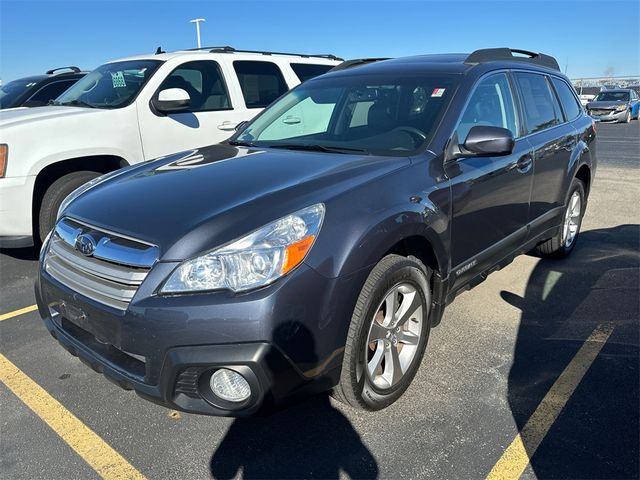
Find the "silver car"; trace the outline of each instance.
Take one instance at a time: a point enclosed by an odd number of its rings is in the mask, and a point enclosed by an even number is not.
[[[589,115],[597,121],[622,122],[628,123],[633,119],[638,119],[640,112],[640,100],[637,93],[631,89],[617,89],[613,90],[608,90],[600,92],[591,102],[587,103],[586,107]]]

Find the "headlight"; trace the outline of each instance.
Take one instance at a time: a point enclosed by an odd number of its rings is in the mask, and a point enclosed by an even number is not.
[[[302,262],[312,247],[321,227],[325,211],[324,204],[316,204],[286,216],[224,246],[183,263],[174,270],[161,289],[161,293],[177,293],[226,289],[239,292],[270,284],[290,271]]]
[[[0,144],[0,178],[4,178],[6,171],[8,156],[8,145],[6,144]]]
[[[628,108],[626,104],[624,104],[616,106],[615,111],[617,111],[618,112],[627,110],[627,108]]]
[[[97,177],[82,185],[76,189],[71,192],[62,202],[58,210],[56,219],[59,219],[63,211],[68,207],[70,203],[88,190],[92,188],[106,180],[118,174],[124,173],[123,169],[119,169],[111,172]]]

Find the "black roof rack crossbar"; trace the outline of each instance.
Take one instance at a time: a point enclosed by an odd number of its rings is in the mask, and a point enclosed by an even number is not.
[[[464,63],[472,65],[493,61],[505,60],[512,61],[520,61],[532,63],[547,67],[556,70],[560,70],[558,62],[554,57],[544,54],[517,49],[503,48],[490,48],[477,50],[472,53],[466,58]]]
[[[67,67],[62,67],[56,68],[46,71],[47,76],[48,75],[52,75],[56,72],[60,70],[70,70],[74,73],[78,73],[81,72],[80,68],[79,68],[75,66],[65,66]]]
[[[344,61],[331,69],[330,71],[338,71],[354,67],[385,60],[387,60],[390,58],[363,58],[359,59],[352,59]]]
[[[240,49],[236,49],[232,47],[228,46],[222,47],[215,47],[208,49],[212,53],[249,53],[265,55],[284,55],[297,56],[305,58],[323,58],[335,60],[343,60],[343,59],[332,54],[306,54],[285,52],[267,51],[246,50]]]

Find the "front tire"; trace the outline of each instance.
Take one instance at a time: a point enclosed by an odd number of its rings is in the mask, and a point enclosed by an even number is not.
[[[365,282],[353,313],[347,339],[340,381],[333,393],[337,399],[359,409],[375,411],[387,407],[398,399],[406,390],[416,374],[425,350],[430,330],[429,318],[431,299],[429,284],[430,270],[414,257],[405,257],[397,255],[387,255],[376,265]]]
[[[41,203],[38,218],[37,231],[39,236],[40,242],[43,242],[47,235],[54,227],[58,210],[63,200],[74,190],[85,183],[102,174],[100,172],[88,171],[78,171],[62,176],[51,184],[46,190]]]
[[[536,254],[544,258],[565,258],[573,251],[579,236],[582,219],[585,211],[586,203],[586,198],[584,185],[582,181],[574,178],[571,185],[567,199],[565,203],[565,209],[561,226],[557,235],[537,245],[534,250]]]
[[[622,122],[623,123],[630,123],[632,119],[632,114],[630,108],[627,112],[627,114]]]

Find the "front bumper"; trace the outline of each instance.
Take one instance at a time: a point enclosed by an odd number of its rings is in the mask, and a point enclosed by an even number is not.
[[[196,413],[223,416],[246,416],[299,395],[331,389],[338,381],[348,326],[359,288],[368,272],[364,271],[343,278],[329,279],[303,264],[289,275],[269,287],[242,295],[232,295],[226,292],[168,297],[144,294],[150,287],[144,284],[166,275],[162,268],[154,269],[138,291],[141,299],[134,298],[126,311],[114,310],[72,291],[41,270],[36,286],[36,295],[39,311],[50,333],[71,353],[121,387],[135,390],[141,397],[170,408]],[[252,395],[246,402],[235,406],[220,402],[207,393],[208,378],[217,367],[231,368],[244,375],[251,387]]]
[[[590,111],[589,114],[594,120],[602,122],[606,122],[610,121],[612,122],[625,120],[628,111],[626,110],[619,112],[614,112],[604,115],[600,115],[592,114]]]
[[[0,248],[15,248],[33,246],[32,229],[32,202],[35,176],[26,176],[24,177],[16,177],[0,178]]]

